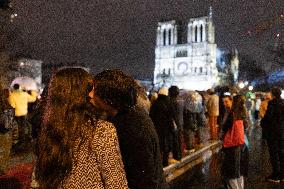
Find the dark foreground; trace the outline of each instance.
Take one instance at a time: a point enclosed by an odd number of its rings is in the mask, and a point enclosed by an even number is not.
[[[190,169],[184,174],[180,176],[174,180],[170,182],[171,189],[222,189],[222,183],[220,171],[222,157],[222,151],[218,152],[220,153],[213,154],[209,160],[194,167]],[[266,144],[261,138],[261,128],[257,128],[252,131],[250,138],[249,136],[250,144],[250,154],[249,175],[245,182],[245,189],[284,189],[284,185],[269,183],[265,181],[265,177],[269,175],[271,170],[271,165],[270,167],[268,152]],[[34,163],[34,158],[31,151],[30,151],[12,156],[9,163],[10,167],[7,175],[0,176],[0,189],[5,188],[18,189],[30,189],[29,185],[31,181],[31,175]]]

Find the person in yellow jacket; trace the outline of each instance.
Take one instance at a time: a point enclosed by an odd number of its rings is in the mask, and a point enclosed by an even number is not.
[[[264,116],[266,112],[268,105],[269,102],[272,98],[271,94],[269,93],[271,92],[269,92],[265,94],[264,98],[261,103],[260,105],[259,112],[259,117],[261,120]],[[263,129],[262,127],[262,139],[266,139],[266,132],[267,132],[264,127]]]
[[[272,98],[270,93],[266,93],[263,100],[260,105],[259,112],[259,118],[261,118],[261,120],[264,116],[267,109],[268,103]]]
[[[15,150],[23,150],[25,143],[25,131],[27,126],[26,121],[26,117],[28,113],[28,103],[35,102],[37,98],[37,94],[35,91],[31,91],[27,92],[20,90],[20,85],[18,84],[14,84],[13,88],[14,90],[10,93],[9,98],[9,102],[11,106],[15,109],[15,118],[18,124],[18,140],[19,140],[16,146],[17,146]]]

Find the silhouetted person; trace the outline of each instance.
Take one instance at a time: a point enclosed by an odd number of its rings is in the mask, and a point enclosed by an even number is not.
[[[146,111],[136,106],[137,100],[137,85],[132,77],[127,75],[119,70],[107,70],[97,74],[94,78],[94,102],[108,112],[109,115],[117,130],[122,157],[125,168],[129,189],[163,189],[168,188],[163,175],[163,167],[162,167],[158,137],[151,119]]]
[[[272,99],[268,103],[267,111],[261,121],[261,125],[264,129],[266,133],[265,134],[266,139],[270,156],[270,160],[272,167],[272,174],[267,177],[267,181],[279,183],[280,181],[284,183],[284,102],[281,98],[281,88],[274,87],[271,91]]]

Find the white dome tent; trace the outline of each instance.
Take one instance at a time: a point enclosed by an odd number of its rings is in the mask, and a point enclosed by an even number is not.
[[[19,84],[21,89],[26,90],[32,90],[39,91],[40,89],[40,88],[37,83],[33,78],[27,77],[18,77],[14,79],[11,84],[10,87],[13,88],[14,84]]]

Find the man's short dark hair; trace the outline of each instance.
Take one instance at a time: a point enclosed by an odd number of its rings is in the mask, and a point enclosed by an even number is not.
[[[223,99],[227,98],[232,101],[233,99],[233,97],[229,95],[225,95],[224,97],[223,95]]]
[[[18,90],[20,87],[20,85],[16,83],[16,84],[13,85],[13,89],[16,90]]]
[[[275,98],[280,98],[282,92],[280,88],[278,87],[273,87],[271,91],[272,96],[277,97]]]
[[[172,97],[177,97],[179,94],[179,88],[176,86],[171,86],[169,89],[169,96]]]
[[[137,94],[138,86],[135,81],[134,78],[124,73],[120,70],[106,70],[94,76],[94,88],[95,94],[105,101],[107,104],[119,110],[125,110],[132,107],[136,104],[137,100]]]

